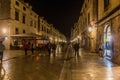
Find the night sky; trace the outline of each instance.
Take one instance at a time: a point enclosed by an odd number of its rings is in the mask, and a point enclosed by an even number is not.
[[[24,0],[25,2],[29,2],[30,4],[31,5],[32,5],[34,11],[39,15],[44,17],[46,21],[50,24],[54,24],[52,25],[67,37],[69,38],[70,37],[71,27],[73,27],[75,22],[77,22],[80,14],[81,7],[83,3],[84,0]]]

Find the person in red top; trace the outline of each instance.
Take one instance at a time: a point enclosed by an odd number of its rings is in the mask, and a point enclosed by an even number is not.
[[[25,43],[23,47],[24,47],[25,55],[27,55],[27,51],[29,47],[28,43]]]

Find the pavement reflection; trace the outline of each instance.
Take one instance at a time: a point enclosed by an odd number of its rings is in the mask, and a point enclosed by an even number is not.
[[[1,64],[0,66],[0,80],[3,80],[6,73],[4,68]]]
[[[60,80],[120,80],[120,65],[114,64],[109,60],[108,59],[99,57],[96,53],[91,53],[86,51],[82,49],[80,49],[80,56],[74,56],[74,51],[68,54],[71,54],[68,56],[72,55],[70,56],[74,58],[71,58],[71,59],[64,62],[64,67],[63,67],[61,75]],[[65,75],[67,76],[64,76]]]
[[[96,53],[91,53],[86,51],[82,49],[79,50],[79,56],[75,56],[74,53],[74,49],[73,51],[72,47],[67,47],[70,48],[66,51],[68,52],[62,52],[62,50],[58,50],[55,54],[53,53],[52,52],[50,56],[46,51],[44,53],[44,51],[39,54],[37,53],[33,55],[29,52],[30,54],[26,56],[25,56],[23,51],[6,51],[4,59],[3,64],[0,64],[0,80],[120,80],[120,65],[114,64],[110,61],[109,60],[104,58],[100,58]]]
[[[49,80],[47,79],[52,80],[59,80],[59,75],[60,75],[63,64],[64,59],[63,59],[65,54],[62,53],[64,52],[56,52],[56,56],[57,55],[56,57],[53,53],[49,56],[46,51],[44,51],[41,53],[36,53],[33,55],[31,55],[31,52],[28,52],[29,55],[25,56],[23,51],[19,50],[18,51],[14,50],[10,51],[5,51],[4,59],[3,64],[0,64],[0,65],[4,67],[2,67],[0,73],[1,71],[0,80]]]

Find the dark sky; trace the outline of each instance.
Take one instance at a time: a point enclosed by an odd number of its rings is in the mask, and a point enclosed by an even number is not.
[[[24,0],[25,2],[29,2],[32,6],[34,11],[37,13],[39,14],[37,15],[44,16],[45,20],[47,20],[48,23],[53,24],[54,28],[55,26],[56,28],[57,29],[67,37],[71,37],[70,36],[71,27],[73,27],[75,22],[77,22],[78,18],[80,14],[81,7],[84,0]]]

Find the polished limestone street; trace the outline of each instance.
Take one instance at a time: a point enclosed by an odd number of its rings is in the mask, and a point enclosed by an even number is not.
[[[114,64],[109,60],[107,58],[103,58],[99,57],[97,53],[91,53],[81,48],[80,50],[79,48],[79,56],[73,56],[75,55],[71,47],[70,47],[67,52],[68,52],[67,55],[69,56],[67,60],[65,62],[64,60],[64,65],[62,70],[60,80],[120,80],[120,65]],[[73,53],[70,53],[71,52]]]
[[[68,48],[66,52],[64,52],[58,51],[60,52],[55,55],[52,54],[49,56],[46,51],[40,52],[40,54],[36,54],[33,56],[32,57],[30,50],[28,53],[30,54],[26,56],[24,55],[24,51],[20,50],[11,50],[5,51],[3,63],[1,66],[1,69],[0,80],[120,80],[120,65],[114,64],[109,60],[108,59],[99,57],[98,54],[88,52],[82,49],[79,50],[79,56],[75,56],[74,53],[74,49],[73,51],[72,47],[66,47]]]
[[[59,80],[59,75],[60,75],[63,64],[64,58],[64,54],[60,52],[55,55],[51,54],[50,57],[46,51],[42,51],[38,54],[37,52],[35,55],[31,55],[31,52],[29,51],[27,56],[24,55],[24,51],[20,50],[8,50],[7,52],[7,50],[3,53],[5,53],[4,56],[3,65],[2,63],[1,69],[0,80]]]

